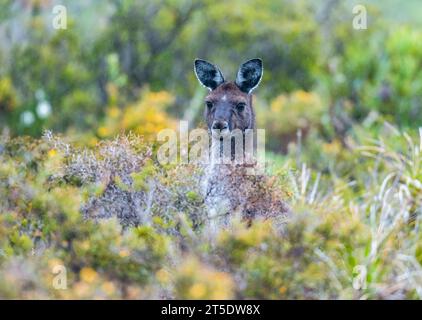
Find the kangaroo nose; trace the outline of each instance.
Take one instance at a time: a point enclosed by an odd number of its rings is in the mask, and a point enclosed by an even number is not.
[[[212,127],[212,129],[217,130],[224,130],[228,129],[228,122],[226,121],[214,121]]]

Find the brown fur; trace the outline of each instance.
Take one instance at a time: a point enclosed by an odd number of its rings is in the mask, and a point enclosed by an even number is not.
[[[205,101],[213,104],[211,110],[206,104],[205,109],[205,118],[209,129],[212,129],[212,125],[214,121],[219,120],[228,121],[230,131],[237,129],[244,131],[247,129],[255,129],[255,115],[252,103],[252,95],[242,92],[234,82],[225,82],[212,91],[206,96]],[[239,111],[236,107],[240,103],[244,103],[245,105],[243,110]]]

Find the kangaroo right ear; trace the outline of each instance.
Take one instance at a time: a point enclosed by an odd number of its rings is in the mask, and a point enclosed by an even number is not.
[[[218,67],[204,60],[196,59],[194,63],[194,69],[196,76],[201,84],[210,90],[214,90],[217,87],[224,82],[224,78],[221,72]]]
[[[263,71],[263,65],[261,59],[251,59],[242,64],[238,70],[237,77],[235,82],[239,89],[245,93],[250,94],[258,85],[262,77]]]

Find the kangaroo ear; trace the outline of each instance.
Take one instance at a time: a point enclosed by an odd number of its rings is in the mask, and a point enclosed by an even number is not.
[[[237,77],[235,82],[239,89],[244,92],[249,94],[257,87],[262,77],[263,71],[263,65],[261,59],[251,59],[242,64],[238,70]]]
[[[201,84],[206,87],[210,90],[214,90],[214,89],[224,82],[224,78],[221,72],[218,67],[204,60],[196,59],[194,63],[194,68],[196,76]]]

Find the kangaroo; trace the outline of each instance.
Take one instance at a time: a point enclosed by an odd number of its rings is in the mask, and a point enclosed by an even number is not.
[[[234,82],[225,80],[224,76],[217,66],[204,60],[196,59],[194,63],[194,71],[200,83],[210,91],[205,98],[204,115],[210,135],[213,137],[211,147],[221,149],[220,138],[226,136],[237,130],[243,133],[249,129],[255,130],[255,114],[252,103],[252,92],[260,83],[263,73],[262,59],[251,59],[240,65]],[[255,215],[272,216],[287,212],[286,204],[276,195],[277,191],[271,185],[268,189],[268,180],[265,176],[250,175],[246,174],[245,166],[223,165],[212,162],[206,167],[203,188],[209,218],[213,229],[219,225],[227,225],[229,222],[228,215],[239,212],[244,219],[251,220]],[[214,138],[217,131],[217,139]]]
[[[224,154],[228,159],[231,155],[232,161],[235,157],[235,152],[242,150],[243,154],[239,156],[243,159],[245,148],[245,131],[255,129],[255,114],[252,103],[252,92],[258,85],[262,77],[263,70],[262,61],[259,59],[252,59],[247,61],[241,65],[238,71],[234,82],[226,81],[222,73],[219,68],[211,63],[204,60],[196,59],[194,65],[195,74],[202,85],[210,90],[209,94],[205,98],[205,105],[204,116],[210,133],[212,138],[212,147],[213,155],[216,155],[223,156],[224,138],[231,144],[226,145],[228,150],[225,150],[231,154]],[[249,150],[252,155],[254,150]],[[216,159],[212,156],[212,160]],[[235,149],[241,147],[241,149]]]

